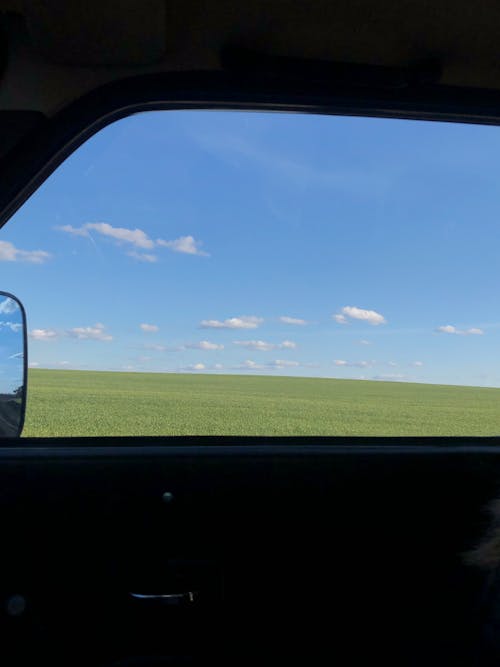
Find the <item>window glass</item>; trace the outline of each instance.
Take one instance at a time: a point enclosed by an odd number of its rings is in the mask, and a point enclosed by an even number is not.
[[[26,306],[29,331],[29,378],[25,436],[114,435],[490,435],[500,434],[499,285],[499,133],[497,128],[434,123],[289,114],[181,111],[139,114],[111,125],[87,142],[60,167],[0,232],[0,289],[15,293]]]

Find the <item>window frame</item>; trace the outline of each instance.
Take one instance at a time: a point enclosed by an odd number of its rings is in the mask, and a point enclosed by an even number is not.
[[[91,91],[50,118],[41,116],[40,122],[0,160],[0,229],[58,167],[85,142],[108,125],[137,113],[174,110],[262,111],[446,122],[500,126],[500,92],[427,85],[394,89],[340,86],[323,80],[289,79],[234,74],[189,72],[138,76],[105,85]],[[500,445],[500,436],[271,436],[118,436],[26,438],[4,438],[0,444],[0,456],[13,448],[20,450],[61,448],[72,457],[88,448],[97,448],[104,457],[122,448],[129,453],[136,448],[158,452],[165,448],[218,448],[221,454],[237,454],[241,447],[291,452],[290,447],[301,457],[332,446],[346,453],[375,453],[387,448],[392,453],[421,452],[423,448],[432,453],[452,450],[464,454],[486,453]]]
[[[500,125],[500,92],[439,86],[434,84],[394,87],[351,87],[322,79],[265,75],[187,72],[146,75],[125,79],[96,88],[50,118],[40,115],[40,122],[0,160],[1,183],[0,188],[0,229],[20,207],[71,153],[99,131],[113,122],[144,111],[187,110],[230,110],[291,112],[317,114]]]

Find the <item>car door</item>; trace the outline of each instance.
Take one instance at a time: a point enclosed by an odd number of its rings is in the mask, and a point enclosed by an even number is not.
[[[472,664],[480,643],[482,578],[463,563],[462,554],[480,538],[481,509],[495,491],[496,451],[478,450],[476,443],[419,445],[329,444],[287,444],[261,443],[138,445],[129,441],[89,446],[84,442],[61,448],[61,443],[27,443],[2,450],[3,598],[3,664],[25,664],[46,658],[56,664],[168,664],[172,661],[284,664],[294,658],[317,664],[338,660],[354,665],[376,655],[390,664]]]

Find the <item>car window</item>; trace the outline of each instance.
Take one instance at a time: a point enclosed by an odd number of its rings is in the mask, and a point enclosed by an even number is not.
[[[499,132],[496,128],[440,123],[250,112],[166,111],[139,114],[112,124],[84,144],[50,177],[0,232],[1,289],[18,295],[26,308],[29,332],[29,386],[24,436],[164,435],[379,435],[383,436],[496,435],[500,433],[500,319],[498,301]]]

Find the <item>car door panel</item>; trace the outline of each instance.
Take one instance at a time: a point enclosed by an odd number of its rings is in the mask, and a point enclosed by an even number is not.
[[[2,574],[4,664],[32,664],[33,656],[49,656],[52,664],[109,664],[124,659],[173,658],[279,664],[300,656],[314,665],[341,659],[341,664],[359,664],[370,656],[391,664],[470,664],[480,641],[478,617],[484,575],[464,562],[464,554],[480,540],[488,524],[484,508],[498,491],[499,449],[491,447],[397,446],[274,445],[271,440],[258,446],[119,446],[4,449],[0,460],[1,509],[3,532]],[[25,599],[25,611],[15,616],[8,611],[15,595]]]

